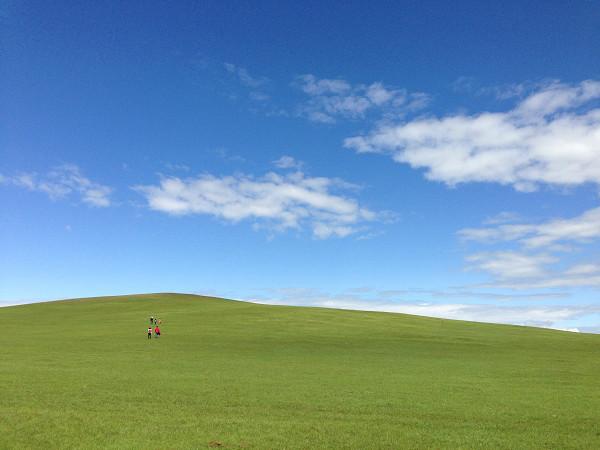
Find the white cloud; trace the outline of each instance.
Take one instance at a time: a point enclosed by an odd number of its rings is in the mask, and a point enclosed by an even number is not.
[[[277,168],[286,169],[302,169],[303,163],[288,155],[283,155],[283,156],[272,162]]]
[[[301,171],[285,175],[269,173],[260,178],[245,175],[223,176],[203,175],[196,178],[181,179],[176,177],[163,178],[158,185],[138,186],[133,188],[145,196],[151,209],[173,215],[205,214],[214,216],[227,221],[236,222],[243,220],[253,220],[259,226],[265,226],[278,230],[310,228],[315,237],[323,239],[334,236],[343,237],[357,232],[362,229],[365,223],[379,218],[377,214],[362,206],[354,199],[335,192],[346,188],[343,182],[335,179],[319,177],[306,177]]]
[[[402,89],[393,89],[385,86],[380,81],[367,85],[362,84],[352,85],[343,79],[319,79],[313,75],[309,74],[297,77],[294,84],[310,97],[300,108],[300,114],[315,122],[328,123],[334,123],[337,118],[355,119],[362,118],[370,111],[377,111],[384,115],[392,113],[398,114],[422,108],[428,103],[430,97],[422,93],[410,93]]]
[[[528,191],[536,189],[539,184],[568,186],[590,182],[600,184],[600,109],[594,107],[592,101],[600,98],[600,81],[585,81],[573,86],[555,82],[528,96],[509,112],[485,112],[475,115],[458,114],[440,118],[421,118],[395,125],[383,125],[367,135],[346,138],[344,145],[359,152],[388,153],[396,162],[409,164],[412,168],[424,168],[428,179],[452,185],[468,182],[493,182],[513,186],[516,190]]]
[[[9,177],[4,175],[2,183],[12,185],[34,191],[46,193],[53,200],[59,199],[72,195],[78,195],[84,203],[98,207],[107,207],[111,205],[110,195],[112,191],[110,187],[93,182],[82,174],[78,166],[70,164],[65,164],[55,168],[43,176],[33,173],[24,173]]]

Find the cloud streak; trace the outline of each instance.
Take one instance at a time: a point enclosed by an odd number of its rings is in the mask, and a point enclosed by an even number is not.
[[[510,224],[493,227],[481,228],[469,228],[461,230],[459,234],[463,239],[489,243],[501,241],[516,241],[528,248],[541,248],[558,243],[568,243],[572,242],[583,243],[600,238],[600,208],[593,208],[576,217],[568,219],[556,219],[540,224]]]
[[[230,63],[224,63],[224,67],[227,72],[235,76],[240,83],[247,87],[252,88],[258,88],[268,83],[270,81],[265,77],[255,77],[251,75],[246,68],[240,67]]]
[[[481,253],[468,256],[467,259],[473,268],[487,272],[498,278],[503,280],[510,279],[529,279],[548,275],[544,267],[549,264],[554,263],[559,260],[552,256],[543,254],[539,255],[532,255],[511,251],[497,251],[499,252]]]
[[[287,288],[283,289],[272,289],[262,295],[247,298],[247,300],[268,304],[277,304],[320,307],[355,310],[389,312],[450,319],[494,323],[500,323],[564,329],[563,322],[576,320],[588,316],[592,316],[600,312],[600,306],[595,305],[569,306],[528,305],[524,306],[462,303],[448,303],[417,301],[391,301],[383,297],[366,297],[363,292],[331,294],[314,289],[303,289]]]
[[[600,208],[593,208],[576,217],[554,219],[538,224],[502,224],[479,228],[468,228],[460,230],[457,234],[465,241],[471,241],[488,245],[498,244],[510,247],[504,250],[480,253],[468,256],[469,268],[491,274],[495,281],[492,285],[520,289],[537,288],[578,287],[600,287],[600,264],[583,261],[576,262],[566,268],[558,266],[560,262],[559,253],[570,252],[582,244],[588,244],[600,239]]]

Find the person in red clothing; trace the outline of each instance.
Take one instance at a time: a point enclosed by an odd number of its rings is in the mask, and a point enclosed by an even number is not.
[[[156,338],[160,337],[160,329],[157,325],[154,330],[155,336]]]

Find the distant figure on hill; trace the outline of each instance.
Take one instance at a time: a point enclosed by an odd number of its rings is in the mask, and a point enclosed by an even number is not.
[[[152,316],[150,316],[150,324],[152,325],[154,321],[154,317]]]
[[[154,330],[155,336],[157,338],[161,337],[160,336],[160,329],[157,324]]]
[[[155,317],[154,322],[155,326],[157,324],[157,320]]]
[[[148,335],[148,339],[151,339],[152,335],[152,328],[150,327],[149,326],[147,331]]]

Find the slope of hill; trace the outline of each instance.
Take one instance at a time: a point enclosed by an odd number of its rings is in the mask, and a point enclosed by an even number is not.
[[[600,448],[600,336],[568,333],[541,329],[451,321],[395,314],[260,305],[191,295],[153,294],[54,302],[2,308],[0,343],[0,447],[5,448],[408,448]],[[146,340],[148,318],[152,314],[162,319],[162,338]]]

